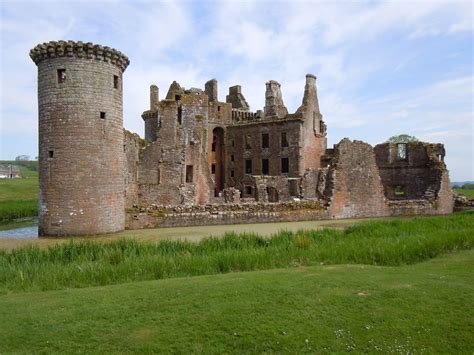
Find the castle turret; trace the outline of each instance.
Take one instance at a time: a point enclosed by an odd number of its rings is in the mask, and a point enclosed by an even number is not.
[[[70,41],[54,41],[38,45],[30,51],[30,56],[38,67],[39,146],[39,235],[85,235],[117,232],[124,229],[124,179],[122,75],[129,63],[128,58],[117,50],[96,44]]]

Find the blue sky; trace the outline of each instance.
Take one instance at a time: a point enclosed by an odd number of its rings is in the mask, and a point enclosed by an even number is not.
[[[177,80],[184,87],[203,87],[206,80],[216,78],[219,83],[219,98],[223,102],[229,86],[239,84],[253,111],[264,108],[265,81],[272,79],[281,82],[284,101],[290,112],[295,111],[301,102],[306,73],[316,74],[321,111],[328,126],[329,146],[346,137],[377,144],[394,135],[406,133],[425,141],[445,143],[447,152],[446,161],[453,181],[474,180],[473,155],[474,148],[473,131],[473,6],[471,1],[304,1],[221,1],[217,2],[193,1],[160,2],[156,1],[0,1],[1,90],[0,95],[0,159],[11,159],[21,154],[37,156],[37,69],[27,54],[36,44],[58,39],[88,41],[114,47],[129,56],[131,63],[124,75],[124,127],[143,136],[143,121],[139,115],[148,108],[149,84],[158,84],[163,99],[172,80]]]

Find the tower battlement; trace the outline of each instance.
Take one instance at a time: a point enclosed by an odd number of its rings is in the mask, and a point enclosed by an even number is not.
[[[74,57],[88,59],[95,59],[104,61],[115,65],[120,68],[124,72],[130,62],[127,56],[115,49],[90,42],[74,41],[71,40],[67,41],[59,40],[61,41],[52,41],[39,44],[30,50],[30,57],[35,63],[37,65],[42,61],[49,58],[68,57]]]

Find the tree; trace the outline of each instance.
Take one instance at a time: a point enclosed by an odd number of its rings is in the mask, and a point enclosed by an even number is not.
[[[408,135],[409,134],[401,134],[399,135],[390,137],[386,142],[387,143],[402,143],[417,142],[419,141],[416,137]]]
[[[21,156],[17,156],[15,159],[15,161],[28,161],[30,160],[30,156],[26,155],[19,155]]]

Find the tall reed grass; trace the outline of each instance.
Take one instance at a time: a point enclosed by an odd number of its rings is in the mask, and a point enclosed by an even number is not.
[[[38,200],[16,200],[14,201],[0,201],[0,223],[4,223],[12,220],[21,218],[28,217],[38,216]]]
[[[52,246],[45,250],[33,246],[21,247],[8,252],[0,250],[0,292],[15,291],[46,290],[112,284],[135,281],[276,268],[292,267],[302,265],[351,263],[377,265],[398,265],[414,263],[435,257],[439,254],[474,247],[474,212],[465,212],[441,217],[426,217],[409,220],[373,221],[360,223],[343,230],[326,229],[322,230],[302,230],[295,232],[282,231],[268,238],[253,234],[240,234],[228,233],[220,238],[207,238],[198,243],[186,241],[141,242],[127,239],[106,243],[87,241],[72,241]]]

